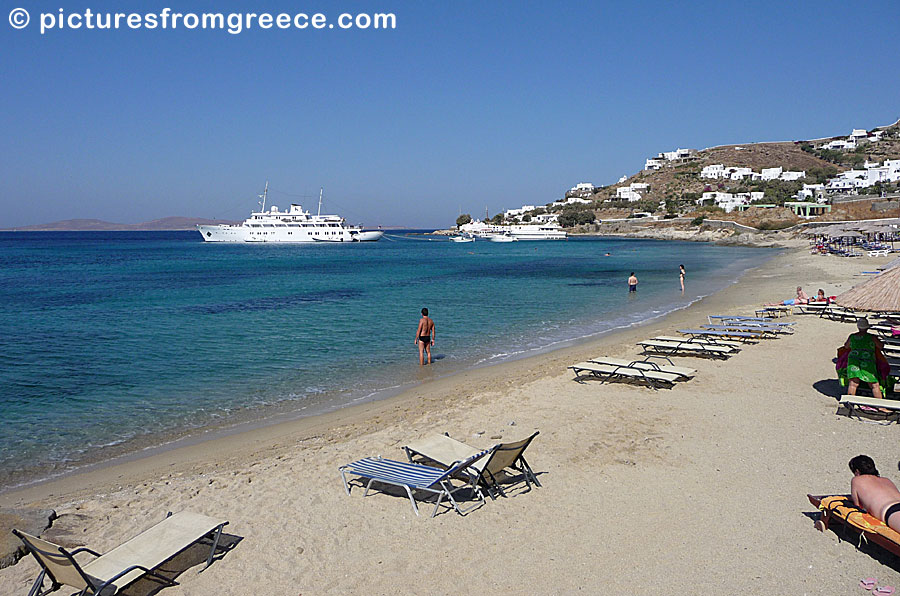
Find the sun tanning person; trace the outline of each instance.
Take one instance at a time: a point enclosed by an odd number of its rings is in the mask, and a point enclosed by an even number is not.
[[[854,476],[851,481],[851,494],[853,502],[856,506],[864,509],[870,514],[885,522],[888,526],[896,531],[900,531],[900,516],[896,515],[900,508],[900,492],[891,480],[881,477],[872,459],[865,455],[859,455],[850,460],[849,467]]]

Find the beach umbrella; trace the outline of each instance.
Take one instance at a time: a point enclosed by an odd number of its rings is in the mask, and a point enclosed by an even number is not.
[[[879,312],[900,312],[900,267],[893,267],[837,296],[835,301],[838,305],[856,310]]]

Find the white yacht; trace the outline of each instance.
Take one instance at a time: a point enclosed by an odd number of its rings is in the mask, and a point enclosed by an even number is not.
[[[513,225],[509,227],[508,233],[518,240],[563,240],[567,239],[567,232],[555,223],[545,223],[547,224],[527,225]]]
[[[293,204],[285,211],[280,211],[278,207],[273,205],[266,211],[268,185],[267,181],[264,192],[260,197],[261,211],[251,213],[250,217],[238,225],[198,225],[197,228],[206,242],[270,242],[274,243],[349,242],[378,241],[383,235],[381,230],[365,231],[360,227],[347,225],[344,219],[336,215],[321,215],[322,193],[320,188],[319,202],[317,214],[313,215],[308,211],[304,211],[301,205]]]
[[[474,221],[459,227],[460,233],[482,238],[492,239],[496,235],[508,235],[513,237],[517,240],[567,240],[567,233],[555,222],[539,224],[503,225],[491,224],[479,221]]]

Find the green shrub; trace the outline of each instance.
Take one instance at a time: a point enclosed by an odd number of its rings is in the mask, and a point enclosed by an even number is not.
[[[705,215],[701,214],[693,219],[690,224],[694,226],[698,226],[702,225],[706,217]]]

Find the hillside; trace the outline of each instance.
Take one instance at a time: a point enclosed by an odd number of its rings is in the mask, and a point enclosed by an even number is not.
[[[179,217],[168,217],[160,219],[133,224],[126,224],[109,222],[97,219],[72,219],[43,224],[8,228],[7,231],[169,231],[192,230],[198,225],[233,224],[237,222],[199,218]]]

